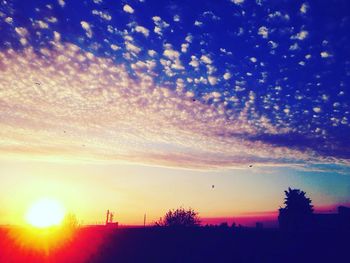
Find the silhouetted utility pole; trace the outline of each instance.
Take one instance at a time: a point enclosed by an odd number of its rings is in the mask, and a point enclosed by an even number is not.
[[[146,212],[144,215],[144,228],[146,224]]]
[[[107,209],[106,218],[106,226],[108,224],[109,220],[110,211],[108,210]]]

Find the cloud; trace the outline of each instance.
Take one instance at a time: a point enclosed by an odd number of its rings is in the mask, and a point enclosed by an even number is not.
[[[261,26],[258,30],[258,35],[262,36],[264,38],[268,38],[268,36],[269,32],[267,27],[263,26]]]
[[[258,60],[254,57],[251,57],[250,60],[252,63],[256,63],[257,61]]]
[[[171,62],[170,61],[170,67],[177,70],[183,70],[184,68],[180,60],[180,54],[178,51],[174,50],[173,49],[172,45],[168,44],[165,44],[164,47],[165,48],[163,54],[164,57],[168,58]],[[169,65],[166,64],[166,66],[169,66]]]
[[[212,62],[211,58],[207,55],[202,55],[200,59],[203,63],[208,64],[212,64]]]
[[[142,26],[136,26],[135,29],[136,32],[141,33],[146,37],[150,36],[149,35],[149,30],[146,28]]]
[[[49,27],[49,25],[43,21],[41,20],[39,20],[35,22],[36,26],[42,29],[48,29]]]
[[[321,112],[321,108],[319,107],[314,107],[313,110],[315,113],[320,113]]]
[[[289,47],[289,50],[293,51],[301,49],[300,48],[298,44],[299,43],[295,43]]]
[[[216,77],[212,76],[208,76],[208,80],[211,86],[212,85],[216,85],[218,81],[218,79]]]
[[[243,4],[245,0],[232,0],[230,1],[237,5],[239,5]]]
[[[121,49],[118,45],[112,44],[110,46],[112,50],[116,51]]]
[[[223,77],[225,80],[229,80],[232,76],[230,72],[226,72],[223,76]]]
[[[153,16],[155,17],[152,17],[152,19],[155,25],[154,30],[155,33],[161,36],[163,35],[163,30],[170,26],[167,22],[163,21],[161,17],[157,16]]]
[[[84,30],[85,30],[86,34],[86,35],[88,38],[92,38],[93,33],[92,32],[91,27],[89,23],[85,21],[81,21],[81,25]]]
[[[148,55],[151,57],[156,57],[154,56],[158,53],[154,50],[148,50]]]
[[[130,5],[126,4],[123,6],[123,11],[127,13],[133,14],[134,12],[134,10]]]
[[[28,34],[28,32],[26,28],[22,27],[17,27],[16,26],[15,31],[18,35],[22,37],[26,37]]]
[[[323,58],[327,58],[331,56],[331,54],[326,51],[322,51],[320,54],[321,57]]]
[[[126,41],[125,44],[126,49],[131,52],[137,54],[141,52],[141,48],[137,46],[130,42]]]
[[[307,38],[309,34],[308,31],[304,30],[301,30],[300,32],[290,38],[293,39],[303,40]]]
[[[127,14],[122,10],[126,2],[119,7],[121,13],[102,5],[101,0],[76,3],[76,9],[87,8],[73,20],[70,12],[55,12],[63,10],[57,2],[33,10],[37,15],[33,19],[17,20],[27,14],[26,10],[6,8],[0,14],[5,30],[3,47],[0,51],[0,147],[1,155],[16,154],[59,157],[114,161],[118,160],[187,167],[239,167],[252,163],[262,165],[299,165],[311,162],[350,160],[349,141],[345,135],[349,129],[349,97],[345,71],[340,75],[328,70],[333,67],[343,69],[342,52],[347,40],[340,46],[334,43],[333,31],[326,30],[320,40],[309,21],[299,10],[302,2],[294,4],[293,11],[280,4],[268,9],[263,0],[251,4],[261,11],[251,13],[246,1],[240,7],[228,2],[233,12],[226,13],[214,8],[222,20],[213,22],[217,17],[207,9],[197,10],[189,21],[180,9],[171,7],[170,14],[167,8],[153,12],[156,3],[141,11]],[[192,25],[196,19],[204,23],[201,29]],[[331,22],[341,26],[342,16]],[[305,14],[312,16],[321,11],[316,9]],[[226,23],[232,14],[236,23]],[[326,21],[320,21],[320,27],[327,28]],[[69,18],[72,22],[69,27],[63,26]],[[180,21],[173,21],[176,14],[180,14]],[[66,1],[66,9],[72,2]],[[297,74],[305,71],[309,74]],[[303,92],[303,87],[310,92]]]
[[[183,43],[181,46],[181,52],[186,53],[187,53],[189,45],[189,43]]]
[[[20,37],[19,41],[22,45],[23,46],[27,45],[28,43],[27,36],[28,38],[28,30],[26,28],[22,27],[17,27],[16,26],[15,31]]]
[[[58,4],[62,7],[66,6],[65,5],[65,1],[63,0],[58,0]]]
[[[190,65],[195,68],[198,68],[199,66],[199,61],[197,57],[193,55],[191,57],[191,61],[189,62],[189,66]]]
[[[111,21],[112,18],[110,14],[109,13],[97,10],[92,10],[92,14],[96,15],[103,19],[107,21]]]
[[[196,20],[194,23],[194,25],[199,27],[203,25],[203,22]]]
[[[180,22],[180,16],[178,15],[174,15],[173,17],[173,21],[176,22]]]
[[[180,53],[177,51],[173,50],[171,45],[167,44],[169,45],[165,45],[165,49],[163,53],[164,56],[172,60],[175,60],[179,58],[180,57]]]
[[[300,8],[300,12],[303,14],[306,14],[309,9],[309,4],[307,3],[303,3]]]
[[[277,43],[273,41],[269,41],[268,43],[272,49],[274,49],[278,47],[278,44]]]
[[[245,167],[249,164],[262,165],[279,165],[334,161],[326,152],[322,155],[318,154],[318,149],[313,150],[312,145],[319,145],[305,137],[293,135],[288,127],[275,126],[269,119],[254,112],[256,96],[252,91],[244,108],[236,110],[235,118],[228,119],[224,109],[224,104],[219,104],[223,93],[213,92],[208,95],[207,99],[217,100],[218,107],[190,99],[195,95],[182,88],[187,83],[178,79],[179,89],[173,90],[155,83],[147,72],[156,66],[153,61],[139,61],[133,64],[137,79],[129,74],[124,65],[113,63],[110,59],[95,56],[73,44],[57,42],[51,49],[47,49],[42,56],[29,47],[21,51],[8,50],[0,52],[1,61],[3,61],[1,82],[4,87],[12,87],[0,90],[0,109],[1,113],[0,132],[0,155],[11,155],[41,158],[52,158],[81,159],[113,162],[122,161],[200,169],[208,169],[228,167]],[[168,45],[163,54],[172,61],[178,60],[178,53]],[[25,35],[24,30],[18,30],[20,34]],[[301,146],[300,150],[292,145]]]
[[[191,34],[187,34],[186,38],[185,39],[186,42],[191,43],[192,43],[193,39],[193,36]]]
[[[6,17],[5,20],[6,23],[11,24],[13,23],[13,18],[11,17]]]

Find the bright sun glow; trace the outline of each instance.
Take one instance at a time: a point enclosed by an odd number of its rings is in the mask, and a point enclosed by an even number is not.
[[[27,212],[26,216],[26,220],[30,225],[41,228],[53,226],[58,225],[62,222],[65,214],[65,210],[61,204],[57,200],[51,199],[40,199],[31,206]]]

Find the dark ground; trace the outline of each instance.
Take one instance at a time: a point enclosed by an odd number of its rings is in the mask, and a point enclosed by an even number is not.
[[[350,262],[350,233],[317,232],[300,234],[282,233],[277,230],[258,230],[252,229],[238,230],[214,228],[210,229],[201,228],[180,230],[176,229],[131,229],[121,230],[110,236],[110,240],[104,244],[99,253],[90,262],[172,262],[241,262]]]
[[[350,262],[350,232],[323,231],[303,233],[292,233],[282,232],[276,229],[269,229],[221,228],[217,227],[209,228],[204,227],[183,229],[157,228],[108,229],[101,227],[79,229],[74,237],[58,248],[49,250],[52,243],[46,247],[45,252],[31,251],[14,241],[13,234],[9,235],[9,229],[0,229],[0,261],[5,263],[20,262],[30,263],[35,262],[72,262],[76,263],[83,262],[93,263],[98,262],[145,262],[155,263],[159,262],[166,263],[179,262],[265,262],[269,263],[274,262]]]

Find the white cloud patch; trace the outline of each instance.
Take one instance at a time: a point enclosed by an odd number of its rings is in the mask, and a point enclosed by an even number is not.
[[[308,12],[309,8],[309,4],[307,3],[303,3],[300,8],[300,12],[303,14],[306,14]]]
[[[6,17],[5,20],[6,23],[11,24],[13,23],[13,18],[11,17]]]
[[[223,76],[224,79],[227,80],[231,79],[232,76],[230,72],[226,72]]]
[[[98,16],[102,19],[106,20],[107,21],[111,21],[112,17],[108,12],[104,12],[99,10],[92,10],[92,14]]]
[[[211,86],[212,85],[216,85],[218,83],[218,79],[216,77],[212,76],[208,76],[208,80]]]
[[[190,34],[188,34],[185,39],[186,42],[191,43],[192,43],[193,39],[193,36]]]
[[[173,17],[173,21],[176,22],[180,22],[180,16],[178,15],[174,15]]]
[[[61,39],[61,34],[58,32],[55,31],[53,32],[54,36],[54,40],[55,42],[59,42]]]
[[[58,4],[63,8],[65,5],[65,1],[63,0],[58,0]]]
[[[130,42],[126,41],[125,44],[126,49],[130,52],[134,53],[135,54],[139,54],[137,53],[141,52],[141,48],[137,46]]]
[[[237,5],[239,5],[243,4],[245,0],[231,0],[231,2]]]
[[[183,43],[181,46],[181,52],[186,53],[187,53],[189,47],[189,43]]]
[[[176,51],[169,47],[168,47],[164,50],[163,55],[166,57],[172,60],[178,59],[180,55],[180,53]]]
[[[262,36],[262,37],[267,39],[269,34],[269,31],[267,27],[265,26],[261,26],[258,30],[258,35]]]
[[[26,46],[28,43],[27,36],[28,38],[28,30],[26,28],[22,27],[17,27],[16,26],[15,31],[20,37],[19,42],[20,42],[22,46]]]
[[[165,48],[163,54],[164,57],[168,58],[171,62],[171,63],[170,67],[177,70],[180,70],[184,69],[184,68],[180,60],[180,53],[177,51],[173,49],[173,47],[169,44],[165,44],[164,47]]]
[[[327,58],[331,56],[331,54],[330,53],[326,51],[322,51],[320,54],[321,57],[323,58]]]
[[[272,49],[274,49],[278,47],[278,44],[277,43],[273,41],[269,41],[268,43]]]
[[[157,53],[155,50],[148,50],[148,55],[151,57],[155,57]]]
[[[113,44],[110,45],[110,46],[113,51],[116,51],[121,49],[122,48],[117,45]]]
[[[81,25],[82,27],[85,31],[86,35],[88,38],[92,38],[93,33],[92,32],[91,27],[89,23],[85,21],[81,21]]]
[[[256,63],[257,61],[258,60],[254,57],[251,57],[250,60],[251,62]]]
[[[289,50],[294,51],[301,49],[300,48],[298,44],[299,43],[295,43],[289,47]]]
[[[208,64],[212,64],[212,61],[210,57],[208,56],[210,55],[202,55],[200,59],[203,63]]]
[[[320,113],[321,112],[321,108],[319,107],[314,107],[313,110],[315,113]]]
[[[191,61],[189,62],[189,66],[190,65],[195,68],[198,68],[200,63],[199,62],[198,58],[196,56],[192,55],[191,57]]]
[[[267,16],[271,19],[275,19],[277,18],[282,19],[286,21],[290,20],[290,16],[287,14],[283,14],[279,11],[275,11],[274,13],[271,13]]]
[[[203,25],[204,24],[200,21],[196,20],[194,23],[194,25],[199,27]]]
[[[152,16],[152,19],[155,25],[154,30],[155,33],[161,36],[163,35],[163,30],[170,26],[168,23],[163,20],[162,19],[162,18],[158,16],[154,16],[153,18]]]
[[[303,40],[307,38],[309,34],[308,31],[304,30],[301,30],[300,32],[290,38],[293,39]]]
[[[26,37],[28,34],[28,32],[26,28],[22,27],[16,27],[15,30],[18,35],[22,37]]]
[[[136,26],[135,29],[136,32],[141,33],[146,37],[150,36],[149,35],[149,30],[146,28],[142,26]]]
[[[130,5],[126,4],[123,6],[123,11],[127,13],[133,14],[134,12],[134,10]]]
[[[39,20],[35,22],[35,25],[40,28],[43,29],[48,29],[49,27],[49,25],[45,22],[41,20]]]

